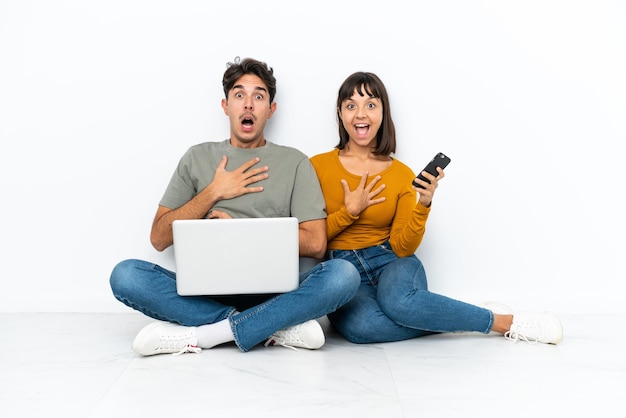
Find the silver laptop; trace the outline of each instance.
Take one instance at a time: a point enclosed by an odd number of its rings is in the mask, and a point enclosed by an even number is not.
[[[201,219],[187,220],[177,220],[173,222],[173,235],[177,290],[180,296],[202,295],[225,295],[282,293],[294,290],[299,286],[299,255],[298,220],[294,217],[274,218]]]

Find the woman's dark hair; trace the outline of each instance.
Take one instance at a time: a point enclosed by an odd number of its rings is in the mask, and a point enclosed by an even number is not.
[[[276,80],[273,74],[273,69],[263,62],[250,58],[246,58],[242,60],[237,56],[231,64],[231,62],[227,63],[227,69],[224,73],[222,83],[225,96],[228,100],[228,94],[235,84],[238,79],[244,75],[251,74],[258,76],[266,84],[269,94],[270,102],[272,104],[276,93]]]
[[[342,84],[339,89],[336,106],[337,106],[337,118],[340,140],[336,148],[342,150],[349,141],[349,135],[344,127],[340,117],[341,106],[344,101],[350,99],[355,92],[362,96],[366,95],[370,97],[380,99],[383,107],[383,116],[381,126],[376,136],[376,147],[374,151],[374,155],[383,155],[388,156],[396,151],[396,142],[395,127],[391,115],[390,105],[388,95],[385,86],[378,76],[369,72],[356,72],[348,77]]]

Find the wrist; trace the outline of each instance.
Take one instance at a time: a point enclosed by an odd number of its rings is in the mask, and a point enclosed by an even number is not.
[[[355,220],[359,218],[359,215],[354,215],[349,211],[345,205],[341,207],[341,210],[345,212],[352,220]]]

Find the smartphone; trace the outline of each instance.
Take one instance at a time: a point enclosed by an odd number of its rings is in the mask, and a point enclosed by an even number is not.
[[[436,167],[440,167],[444,170],[449,163],[450,163],[451,159],[443,153],[439,152],[435,156],[416,177],[430,184],[430,181],[423,176],[422,176],[421,172],[425,171],[435,176],[439,174],[436,169]],[[417,183],[414,178],[412,182],[413,186],[420,188],[425,188]]]

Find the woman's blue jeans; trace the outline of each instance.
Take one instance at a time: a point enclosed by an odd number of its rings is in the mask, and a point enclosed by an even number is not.
[[[158,320],[168,321],[186,326],[196,326],[214,323],[229,318],[235,342],[241,351],[246,352],[269,337],[278,330],[324,316],[348,302],[357,292],[360,281],[359,274],[351,263],[343,260],[331,260],[320,263],[307,272],[300,274],[300,287],[292,292],[258,298],[243,296],[214,298],[201,296],[179,296],[176,290],[175,273],[150,262],[132,259],[121,262],[114,268],[110,277],[110,284],[115,297],[128,306]]]
[[[328,316],[332,324],[345,338],[354,343],[367,343],[397,341],[423,336],[435,333],[471,331],[489,333],[493,325],[493,313],[489,310],[428,291],[427,279],[422,263],[415,255],[399,258],[392,250],[388,242],[380,245],[359,250],[331,250],[327,258],[331,260],[346,260],[352,263],[360,273],[361,285],[355,297],[336,311]]]

